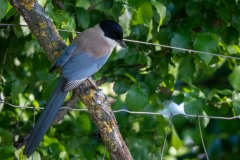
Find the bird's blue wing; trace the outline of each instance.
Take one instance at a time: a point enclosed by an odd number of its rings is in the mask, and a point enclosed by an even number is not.
[[[107,60],[110,54],[110,53],[100,57],[94,57],[90,54],[84,53],[78,53],[80,54],[75,54],[66,62],[62,68],[62,77],[63,77],[68,80],[67,81],[63,89],[64,91],[68,91],[75,88],[85,80],[91,76],[99,70]]]
[[[73,54],[75,49],[78,46],[76,45],[78,44],[74,43],[65,48],[59,56],[54,62],[52,66],[50,67],[49,72],[51,72],[57,68],[57,67],[61,67],[70,59]]]

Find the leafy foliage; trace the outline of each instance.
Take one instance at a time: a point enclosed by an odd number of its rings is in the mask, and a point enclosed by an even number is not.
[[[158,112],[164,108],[163,103],[166,100],[172,101],[178,104],[184,103],[184,109],[187,114],[232,117],[240,114],[240,77],[239,60],[204,54],[200,54],[161,47],[127,42],[128,49],[116,49],[105,66],[93,76],[97,80],[104,81],[106,93],[115,97],[116,101],[112,107],[114,110],[124,108],[129,110]],[[131,0],[101,1],[97,0],[85,1],[70,0],[54,1],[39,1],[58,29],[63,29],[81,31],[107,18],[117,20],[122,26],[126,38],[138,40],[207,52],[238,57],[240,53],[239,39],[240,33],[240,6],[239,1],[218,0],[204,0],[200,1],[192,0],[185,1],[169,0]],[[56,81],[57,74],[48,74],[48,67],[51,65],[47,59],[42,48],[25,26],[0,26],[0,66],[0,88],[1,98],[12,104],[23,106],[43,107],[46,103]],[[98,159],[104,156],[104,146],[97,135],[97,130],[86,113],[78,112],[70,112],[60,124],[51,127],[37,151],[34,155],[35,159]],[[134,159],[159,159],[163,146],[164,138],[168,124],[168,120],[161,116],[153,116],[122,113],[115,113],[123,137],[128,145]],[[239,159],[240,150],[239,127],[239,120],[233,120],[229,121],[208,119],[201,120],[203,136],[210,159]],[[187,118],[183,116],[174,116],[172,120],[173,125],[170,130],[164,154],[165,159],[200,159],[204,152],[199,134],[197,118]],[[6,104],[0,104],[0,159],[12,159],[16,157],[23,159],[22,149],[15,150],[12,144],[13,140],[28,133],[33,125],[35,113],[33,109],[22,110],[18,108],[13,108]],[[23,19],[9,3],[4,0],[0,0],[0,17],[1,23],[24,24]],[[75,34],[68,32],[59,32],[68,44]],[[76,106],[84,108],[80,101]]]

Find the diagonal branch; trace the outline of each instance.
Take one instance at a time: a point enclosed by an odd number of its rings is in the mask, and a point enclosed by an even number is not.
[[[120,134],[116,120],[113,113],[111,109],[112,99],[106,96],[102,91],[96,90],[91,87],[91,84],[86,81],[75,90],[73,95],[77,94],[80,99],[85,105],[88,109],[90,116],[97,126],[99,128],[101,136],[107,148],[110,153],[111,159],[121,159],[131,160],[132,157],[127,147]],[[41,46],[43,47],[48,57],[51,62],[53,61],[55,56],[60,54],[61,52],[66,46],[59,35],[52,21],[48,17],[42,8],[37,1],[33,0],[11,0],[11,3],[23,17],[27,23],[32,32],[36,37]],[[75,101],[75,95],[71,101]]]

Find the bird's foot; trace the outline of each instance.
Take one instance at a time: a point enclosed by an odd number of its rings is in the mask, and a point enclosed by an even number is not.
[[[88,80],[91,84],[94,90],[95,89],[96,91],[100,91],[103,90],[99,88],[95,82],[90,76],[88,79]]]

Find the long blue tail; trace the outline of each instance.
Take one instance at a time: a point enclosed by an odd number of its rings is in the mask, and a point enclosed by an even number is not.
[[[67,94],[67,92],[63,92],[62,89],[63,84],[64,86],[64,79],[62,78],[61,77],[55,89],[50,98],[50,99],[42,112],[33,129],[29,137],[25,146],[24,153],[28,157],[35,151],[42,139],[44,135],[45,134],[52,123],[54,119],[62,105]]]

